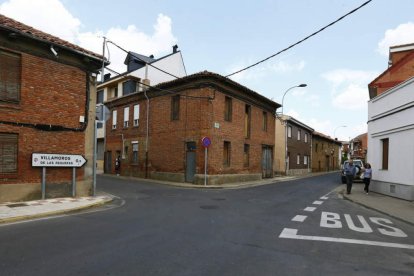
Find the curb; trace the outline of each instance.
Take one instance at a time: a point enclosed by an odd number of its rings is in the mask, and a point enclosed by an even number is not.
[[[334,189],[339,191],[336,193],[342,195],[343,199],[347,200],[353,203],[364,207],[368,209],[373,210],[380,213],[388,216],[398,220],[400,221],[411,225],[414,226],[414,223],[410,221],[406,220],[402,218],[386,212],[382,210],[378,209],[368,205],[352,199],[347,195],[343,191],[345,190],[338,188]]]
[[[93,203],[83,206],[72,208],[47,212],[36,214],[30,215],[26,215],[0,219],[0,224],[2,224],[20,221],[34,219],[40,218],[57,215],[67,214],[77,212],[77,211],[87,209],[106,204],[113,201],[113,197],[111,197],[111,198],[94,203]]]
[[[329,171],[331,172],[313,173],[307,174],[305,175],[287,176],[280,177],[280,179],[276,178],[266,180],[262,180],[246,182],[239,183],[237,184],[227,183],[220,185],[200,185],[190,184],[179,182],[165,181],[146,178],[133,177],[129,176],[118,176],[111,174],[101,174],[102,176],[120,179],[125,180],[142,181],[177,187],[185,188],[200,189],[238,189],[254,187],[267,185],[271,184],[275,184],[279,182],[284,182],[296,180],[306,178],[314,177],[327,174],[336,173],[338,171]]]

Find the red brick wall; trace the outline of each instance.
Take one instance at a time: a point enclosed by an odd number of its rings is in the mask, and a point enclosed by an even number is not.
[[[202,137],[207,136],[211,138],[212,144],[209,148],[208,169],[208,174],[243,173],[261,173],[261,164],[262,144],[274,146],[274,116],[268,111],[268,126],[267,131],[262,131],[262,124],[263,110],[253,105],[251,107],[251,136],[248,140],[244,138],[244,129],[245,103],[233,97],[232,122],[224,121],[224,110],[225,94],[216,91],[214,100],[180,97],[180,119],[176,121],[171,120],[171,94],[151,99],[150,108],[149,163],[151,171],[166,172],[185,172],[186,152],[186,142],[196,141],[196,154],[197,164],[196,173],[204,173],[204,149],[201,144]],[[112,160],[115,161],[115,152],[122,149],[122,142],[121,135],[123,133],[126,145],[134,140],[139,140],[139,166],[131,165],[130,160],[132,156],[132,146],[128,147],[128,157],[124,161],[122,167],[130,174],[136,174],[137,170],[144,170],[145,154],[146,110],[146,100],[139,100],[140,108],[140,124],[138,128],[130,127],[123,130],[123,109],[127,104],[117,107],[118,117],[117,130],[111,130],[112,118],[108,121],[107,128],[106,151],[112,151]],[[205,88],[186,90],[180,94],[202,97],[214,97],[213,89]],[[225,140],[231,142],[231,165],[223,168],[223,145]],[[243,160],[244,143],[250,144],[250,167],[244,167]],[[130,108],[130,125],[132,125],[133,113],[133,106],[137,101],[128,104]],[[214,128],[214,123],[218,123],[220,128]],[[114,167],[112,163],[112,172]]]
[[[71,128],[79,127],[79,115],[85,116],[86,83],[85,72],[79,69],[56,62],[22,53],[21,99],[19,104],[0,104],[0,121],[6,121],[36,124],[60,125]],[[31,168],[31,156],[32,152],[45,153],[85,154],[85,132],[57,131],[53,132],[37,130],[33,128],[9,126],[4,124],[0,124],[0,132],[13,133],[19,134],[18,153],[18,174],[0,175],[0,184],[9,183],[34,183],[39,184],[41,180],[41,168]],[[47,183],[54,182],[58,183],[71,181],[71,168],[47,168]],[[77,176],[80,180],[83,176],[83,169],[77,169]]]

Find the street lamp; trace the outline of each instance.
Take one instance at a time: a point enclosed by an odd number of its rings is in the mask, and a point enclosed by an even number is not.
[[[289,91],[294,88],[299,87],[305,87],[308,85],[306,84],[301,84],[299,85],[298,85],[291,87],[284,92],[282,99],[282,114],[283,116],[283,111],[284,103],[283,105],[284,101],[284,98],[288,91]]]
[[[334,133],[334,140],[336,138],[335,134],[337,129],[343,127],[348,127],[345,125],[341,125],[343,126],[339,126],[335,128]]]

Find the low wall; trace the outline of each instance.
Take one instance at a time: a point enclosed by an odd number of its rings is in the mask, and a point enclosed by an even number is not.
[[[5,202],[13,202],[24,201],[37,200],[41,199],[41,183],[28,183],[24,184],[0,184],[0,203]],[[45,198],[72,197],[72,183],[46,183],[46,191]],[[90,196],[92,192],[92,181],[77,181],[76,186],[76,197],[85,196]]]
[[[227,183],[231,183],[244,182],[261,180],[263,175],[259,174],[223,174],[221,175],[207,175],[207,185],[218,185]],[[196,174],[195,177],[194,184],[203,185],[204,185],[205,178],[204,174]]]
[[[409,185],[394,183],[385,182],[374,180],[372,180],[370,186],[370,190],[379,193],[394,197],[395,197],[411,201],[414,201],[414,185]]]

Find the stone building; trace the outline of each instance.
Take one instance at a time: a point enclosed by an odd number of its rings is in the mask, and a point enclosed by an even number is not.
[[[331,171],[340,169],[341,161],[341,151],[342,143],[324,134],[314,131],[312,136],[312,172],[318,172]]]
[[[103,63],[101,56],[70,43],[4,16],[0,14],[0,202],[26,200],[41,197],[41,168],[32,167],[32,153],[68,154],[83,155],[89,162],[82,168],[77,169],[77,195],[89,195],[92,186],[93,132],[95,115],[96,73]],[[72,168],[47,168],[46,179],[46,197],[65,196],[70,195],[70,186],[72,182]]]
[[[121,156],[121,175],[137,176],[174,181],[203,184],[205,171],[207,167],[207,185],[259,179],[273,176],[273,152],[275,140],[274,113],[280,105],[253,91],[229,79],[214,73],[206,71],[160,84],[143,92],[133,93],[117,99],[110,100],[105,103],[112,113],[106,129],[106,151],[105,166],[109,166],[109,171],[114,172],[114,159]],[[207,151],[207,166],[205,168],[206,152],[201,142],[205,136],[212,142]]]

